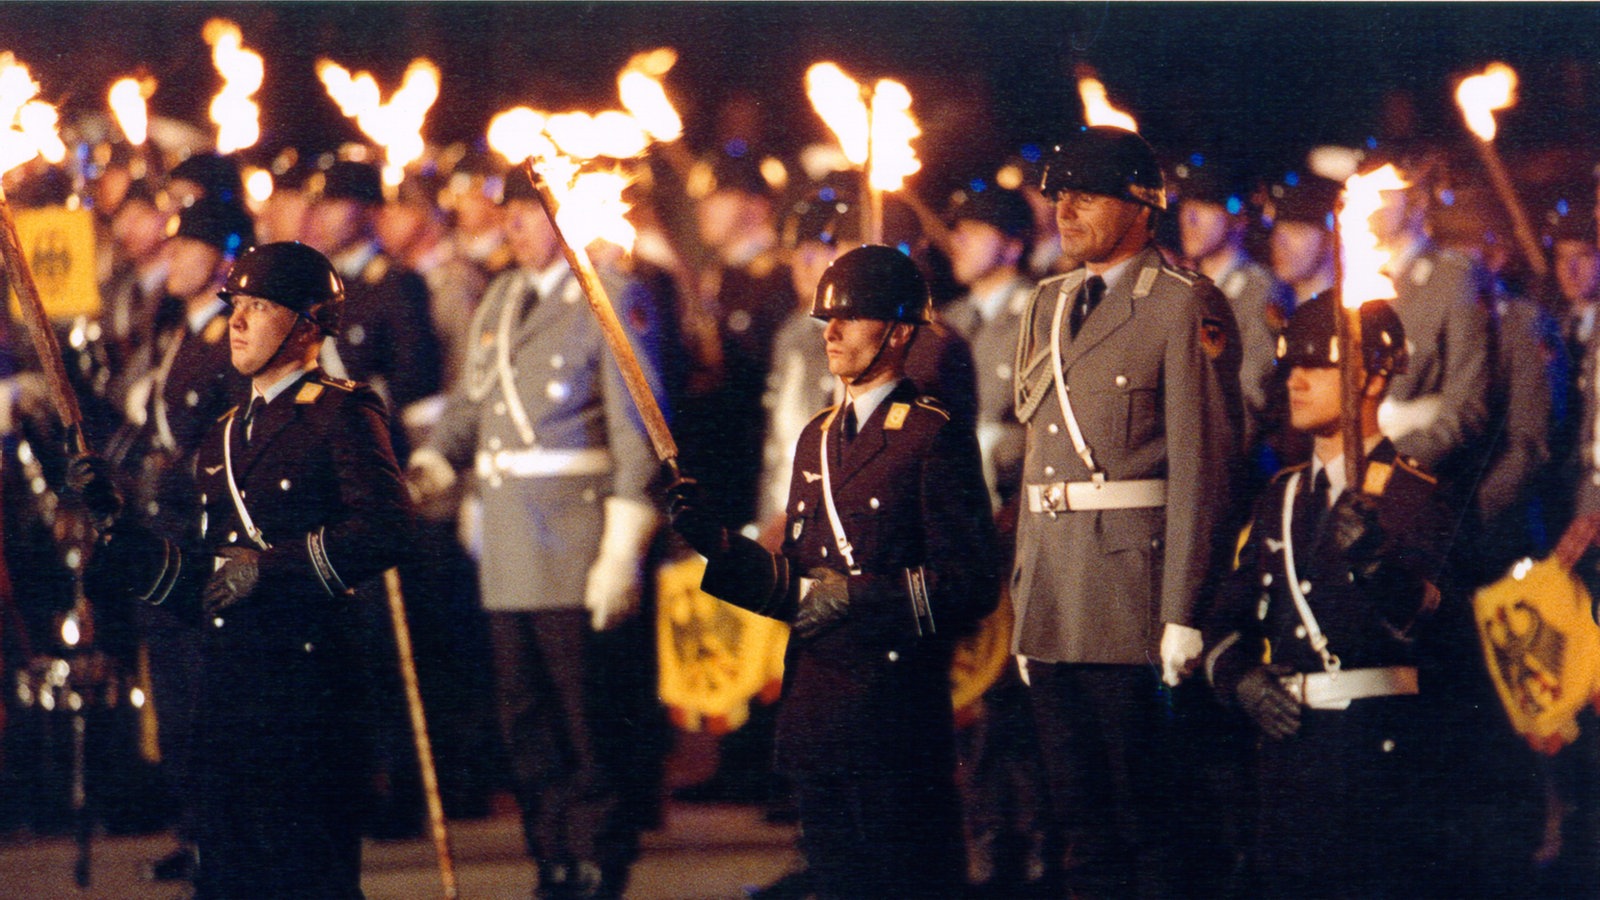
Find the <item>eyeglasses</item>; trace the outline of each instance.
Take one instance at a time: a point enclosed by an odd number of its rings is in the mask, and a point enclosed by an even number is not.
[[[1053,200],[1058,207],[1065,203],[1075,211],[1086,211],[1095,207],[1104,201],[1116,199],[1105,195],[1073,190],[1063,190],[1055,193]]]

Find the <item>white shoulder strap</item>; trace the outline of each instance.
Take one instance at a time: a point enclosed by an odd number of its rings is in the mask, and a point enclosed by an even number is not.
[[[223,446],[226,478],[233,503],[241,523],[249,537],[262,550],[270,549],[270,545],[266,542],[262,533],[255,525],[237,486],[231,459],[231,436],[234,426],[238,421],[236,416],[230,416],[228,423],[224,430]]]
[[[522,292],[511,291],[503,301],[496,336],[496,371],[507,406],[508,411],[524,443],[531,446],[535,441],[535,436],[527,410],[517,390],[514,378],[515,374],[510,362],[511,326],[522,303],[517,302],[525,296]]]
[[[1072,408],[1065,380],[1061,350],[1061,332],[1067,304],[1067,291],[1064,283],[1059,291],[1051,328],[1051,356],[1056,393],[1063,417],[1076,453],[1082,460],[1092,475],[1103,475],[1099,471]]]
[[[822,479],[822,490],[825,508],[837,547],[851,574],[860,574],[860,570],[854,560],[853,549],[845,534],[841,519],[838,513],[833,495],[828,457],[828,438],[839,406],[835,406],[821,427],[820,450],[820,463]]]
[[[1328,639],[1322,631],[1310,607],[1298,575],[1292,535],[1293,509],[1301,474],[1298,470],[1287,479],[1282,504],[1282,534],[1285,574],[1288,580],[1288,589],[1294,601],[1312,647],[1319,653],[1326,672],[1335,673],[1342,667],[1339,658],[1328,650]]]

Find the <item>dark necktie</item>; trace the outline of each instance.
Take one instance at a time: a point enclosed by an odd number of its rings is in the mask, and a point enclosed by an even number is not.
[[[254,420],[259,410],[264,404],[260,397],[253,395],[241,420],[241,424],[245,443],[249,444]]]
[[[1087,278],[1072,309],[1070,324],[1071,336],[1075,338],[1088,317],[1098,305],[1103,297],[1106,285],[1103,279],[1098,275]]]
[[[1309,524],[1314,535],[1329,507],[1330,483],[1327,468],[1323,467],[1317,473],[1313,481],[1311,494],[1310,519]]]
[[[846,406],[842,424],[842,433],[846,447],[854,439],[858,431],[858,424],[853,404]]]

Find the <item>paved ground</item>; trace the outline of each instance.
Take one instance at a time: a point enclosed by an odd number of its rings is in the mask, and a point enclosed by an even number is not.
[[[798,864],[793,828],[769,825],[753,807],[680,805],[669,808],[666,827],[644,837],[644,857],[635,865],[627,897],[631,900],[742,900],[744,886],[768,884]],[[77,847],[69,838],[0,837],[0,899],[19,900],[178,900],[187,894],[183,889],[143,881],[139,874],[143,863],[168,851],[172,838],[162,835],[104,838],[94,841],[90,888],[81,891],[72,880]],[[451,824],[460,900],[528,900],[534,871],[523,852],[517,818],[505,816]],[[424,841],[368,843],[363,856],[363,885],[368,900],[426,900],[443,896],[432,844]]]

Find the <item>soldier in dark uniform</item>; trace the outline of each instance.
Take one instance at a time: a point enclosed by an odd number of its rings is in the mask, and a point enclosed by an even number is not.
[[[821,898],[955,897],[963,890],[961,836],[955,791],[949,668],[952,641],[993,608],[997,597],[995,542],[977,448],[971,429],[957,425],[938,402],[924,396],[902,375],[906,350],[928,313],[928,290],[911,260],[889,247],[870,245],[848,252],[832,265],[818,287],[813,313],[829,321],[825,337],[830,370],[847,384],[845,403],[818,414],[800,436],[790,489],[784,546],[778,555],[723,527],[704,505],[691,478],[671,488],[675,528],[709,561],[702,589],[739,606],[792,624],[776,738],[778,763],[795,778],[810,880]]]
[[[238,255],[255,243],[249,214],[240,205],[207,197],[183,209],[168,248],[167,294],[180,302],[180,318],[159,333],[147,348],[143,388],[132,393],[139,406],[127,411],[131,419],[118,434],[126,446],[133,516],[161,538],[182,543],[201,513],[193,482],[193,456],[207,432],[247,389],[246,379],[230,365],[227,305],[217,295]],[[158,722],[164,774],[179,812],[178,837],[187,844],[193,838],[195,805],[189,760],[199,669],[200,623],[194,617],[173,612],[177,605],[140,605],[133,611],[150,652],[150,676]],[[187,876],[194,870],[193,850],[187,846],[152,865],[149,874],[160,881]]]
[[[1064,254],[1081,265],[1069,274],[1043,281],[1025,309],[1016,358],[1017,417],[1027,429],[1012,597],[1016,613],[1013,649],[1025,667],[1050,785],[1052,816],[1066,847],[1051,860],[1078,891],[1159,897],[1172,895],[1166,866],[1172,843],[1163,811],[1186,799],[1195,781],[1193,767],[1170,756],[1172,736],[1160,684],[1176,686],[1198,660],[1201,644],[1198,620],[1201,592],[1220,555],[1240,420],[1238,338],[1226,298],[1203,276],[1168,266],[1151,239],[1154,214],[1165,207],[1164,179],[1151,148],[1137,134],[1110,127],[1089,127],[1061,144],[1047,167],[1042,189],[1055,200]]]
[[[331,373],[368,382],[388,402],[392,415],[399,416],[408,405],[439,392],[441,381],[441,350],[430,316],[427,282],[386,254],[375,239],[375,217],[383,202],[381,177],[376,167],[366,163],[339,160],[325,171],[321,189],[306,217],[304,241],[330,258],[346,284],[347,295],[342,337],[324,350],[323,364]]]
[[[1334,297],[1325,293],[1296,312],[1279,346],[1279,364],[1287,369],[1293,427],[1314,437],[1313,459],[1285,470],[1259,498],[1247,540],[1207,627],[1206,675],[1222,699],[1243,709],[1264,734],[1258,765],[1261,797],[1255,859],[1262,895],[1271,898],[1430,897],[1442,873],[1430,867],[1441,847],[1427,827],[1438,818],[1437,774],[1451,766],[1418,676],[1428,632],[1442,593],[1435,585],[1453,523],[1436,493],[1434,482],[1377,432],[1376,411],[1391,376],[1406,369],[1405,335],[1396,312],[1379,300],[1364,305],[1361,314],[1363,382],[1360,429],[1367,459],[1359,485],[1346,485],[1341,426]]]
[[[328,260],[302,244],[281,243],[252,248],[233,267],[222,295],[232,307],[229,331],[232,366],[251,381],[250,393],[211,426],[198,451],[195,475],[201,506],[192,541],[170,542],[124,519],[105,532],[85,579],[85,590],[98,599],[139,598],[201,619],[203,630],[194,756],[200,806],[198,898],[360,898],[360,834],[357,813],[363,762],[350,710],[352,688],[359,690],[351,589],[395,562],[405,549],[408,520],[404,485],[392,453],[381,399],[366,386],[329,378],[314,365],[323,337],[336,333],[344,289]],[[97,478],[77,479],[85,494],[102,517],[115,510]],[[87,456],[75,463],[76,475],[96,468]]]

